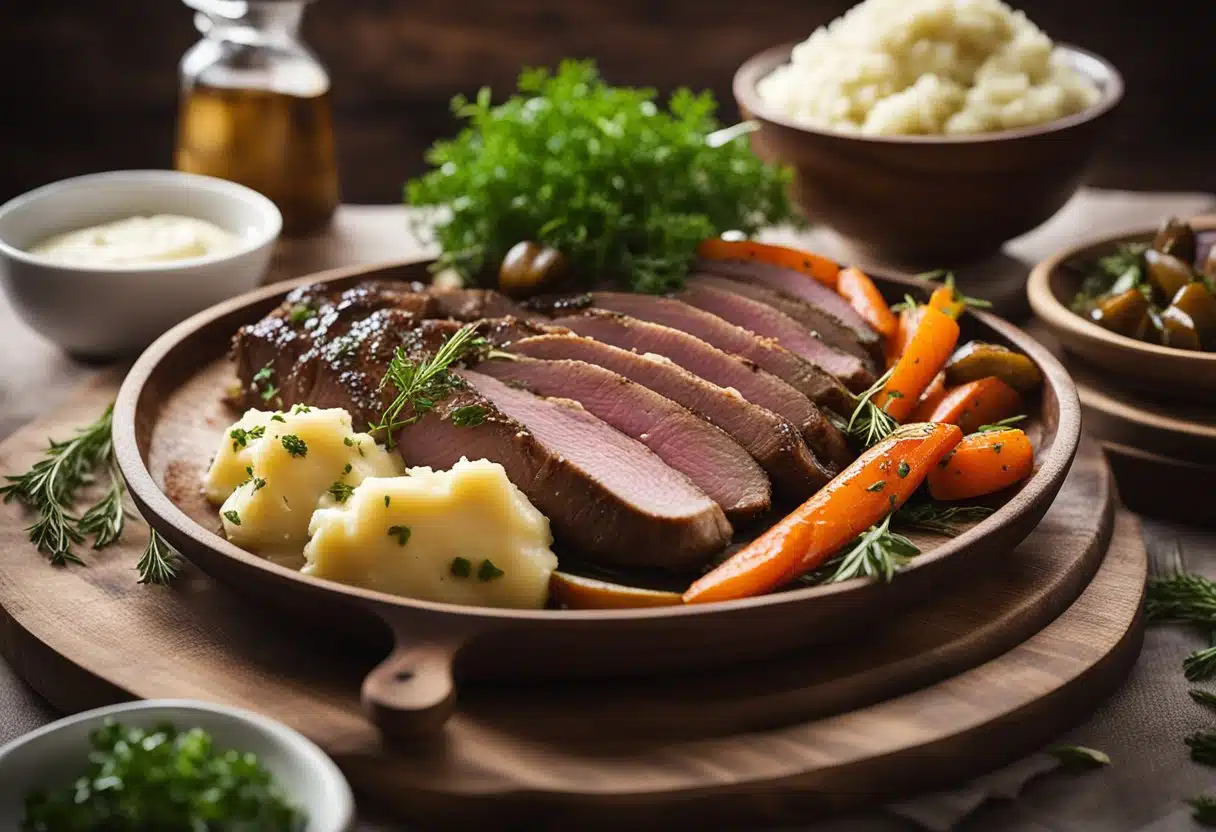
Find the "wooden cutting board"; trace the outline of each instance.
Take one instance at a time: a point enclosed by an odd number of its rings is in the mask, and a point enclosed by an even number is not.
[[[355,785],[411,822],[443,828],[676,828],[781,819],[867,803],[962,780],[1030,751],[1089,712],[1123,677],[1138,655],[1145,556],[1134,517],[1114,512],[1108,472],[1094,443],[1085,443],[1057,501],[1034,534],[989,573],[891,621],[878,621],[851,643],[725,673],[640,683],[467,688],[458,711],[440,736],[425,742],[386,748],[359,709],[358,684],[383,647],[334,643],[332,635],[286,622],[188,567],[171,588],[138,586],[134,570],[147,530],[133,522],[123,544],[85,556],[90,566],[54,570],[28,545],[19,506],[0,507],[0,649],[16,670],[57,707],[69,712],[133,697],[189,697],[253,708],[306,733],[333,756]],[[83,392],[53,415],[18,432],[0,447],[0,473],[25,469],[46,442],[95,417],[114,394],[113,377]]]

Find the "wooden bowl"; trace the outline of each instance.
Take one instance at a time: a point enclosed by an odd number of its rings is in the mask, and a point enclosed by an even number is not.
[[[779,655],[863,630],[873,621],[930,598],[937,589],[1008,553],[1035,528],[1061,488],[1079,443],[1081,416],[1074,386],[1063,367],[1031,337],[992,315],[971,313],[964,317],[965,336],[1004,343],[1029,355],[1041,368],[1046,381],[1029,429],[1037,447],[1036,472],[990,516],[954,538],[920,537],[923,553],[889,585],[862,580],[713,604],[624,611],[519,611],[459,606],[408,599],[313,578],[242,550],[219,535],[216,511],[200,494],[201,478],[217,439],[235,416],[220,401],[232,374],[226,355],[233,332],[267,314],[293,287],[322,280],[339,289],[367,279],[427,280],[426,262],[405,262],[341,269],[268,287],[214,307],[167,332],[139,358],[124,382],[113,413],[116,457],[136,505],[152,527],[205,572],[253,597],[260,606],[308,618],[314,626],[299,629],[304,638],[353,629],[365,635],[377,619],[391,630],[397,647],[364,681],[364,704],[383,732],[402,736],[438,727],[454,707],[455,677],[539,679],[565,677],[642,676],[729,665]],[[893,299],[909,292],[926,296],[927,283],[905,278],[878,279]],[[359,640],[345,642],[354,651]]]
[[[769,112],[756,91],[757,83],[790,58],[792,43],[768,49],[745,62],[734,75],[733,91],[741,112],[763,125],[752,136],[753,149],[762,158],[791,166],[795,175],[793,195],[812,221],[825,224],[846,237],[859,250],[879,260],[936,267],[976,259],[994,252],[1006,241],[1036,227],[1054,215],[1076,191],[1124,93],[1119,71],[1102,58],[1072,46],[1059,46],[1072,66],[1096,83],[1103,94],[1098,104],[1080,113],[1037,126],[973,136],[865,136],[798,125],[787,117]]]
[[[1164,397],[1210,402],[1216,391],[1216,353],[1191,351],[1150,344],[1106,330],[1071,311],[1069,304],[1081,285],[1082,275],[1069,267],[1068,263],[1088,261],[1112,252],[1119,243],[1151,241],[1157,229],[1114,235],[1068,248],[1039,263],[1032,271],[1027,286],[1029,302],[1035,314],[1067,350],[1102,371],[1109,385],[1126,386]],[[1192,225],[1203,236],[1216,236],[1216,215],[1191,219]]]

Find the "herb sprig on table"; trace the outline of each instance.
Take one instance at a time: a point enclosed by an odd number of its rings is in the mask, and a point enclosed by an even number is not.
[[[519,241],[531,240],[561,251],[576,274],[587,278],[614,277],[630,290],[659,293],[681,285],[700,241],[734,229],[750,235],[764,227],[797,220],[787,197],[788,172],[763,164],[750,151],[743,133],[715,147],[706,140],[718,127],[712,94],[678,90],[665,110],[656,104],[654,90],[607,86],[591,62],[565,61],[554,74],[545,69],[525,70],[518,79],[518,93],[495,106],[489,89],[482,89],[474,101],[456,97],[452,110],[469,124],[454,139],[436,142],[427,155],[434,170],[406,185],[406,202],[446,210],[431,232],[443,249],[436,267],[454,269],[469,282],[496,273],[507,251]]]
[[[8,484],[0,488],[4,502],[20,502],[35,513],[37,520],[27,529],[31,542],[56,566],[85,563],[73,549],[92,537],[92,549],[102,549],[119,540],[125,526],[124,484],[117,470],[111,435],[113,408],[111,404],[98,420],[77,430],[76,435],[67,440],[51,440],[43,456],[25,473],[5,476]],[[141,583],[168,583],[176,573],[177,555],[153,530],[147,548],[137,567]],[[73,511],[81,492],[103,475],[109,479],[105,494],[78,516]]]

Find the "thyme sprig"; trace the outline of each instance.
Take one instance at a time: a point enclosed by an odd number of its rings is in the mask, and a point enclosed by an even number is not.
[[[125,488],[115,462],[112,439],[112,404],[96,421],[77,430],[75,436],[67,440],[49,440],[43,456],[26,472],[4,477],[8,484],[0,487],[4,503],[18,501],[35,513],[36,521],[26,529],[32,542],[56,567],[71,564],[86,565],[72,549],[92,538],[92,549],[101,549],[116,542],[124,531],[127,508],[124,500]],[[163,583],[172,577],[172,570],[157,569],[150,573],[145,570],[145,561],[158,564],[174,554],[154,530],[139,567],[141,583]],[[72,511],[83,488],[95,482],[99,471],[108,475],[108,487],[103,495],[78,516]]]
[[[858,537],[820,567],[802,578],[802,582],[814,585],[841,582],[855,578],[868,577],[890,582],[909,560],[920,554],[920,550],[911,540],[889,529],[893,513]]]
[[[873,399],[883,388],[893,373],[893,368],[885,373],[869,388],[855,397],[856,406],[847,423],[845,430],[848,435],[861,443],[863,447],[869,448],[891,435],[899,425],[897,421],[883,409],[874,404]]]
[[[387,370],[379,385],[380,390],[391,384],[398,392],[384,412],[379,422],[370,427],[371,432],[383,434],[387,446],[392,449],[394,442],[393,436],[397,430],[413,422],[431,410],[461,384],[460,380],[449,371],[452,365],[486,346],[486,340],[476,335],[475,325],[469,324],[454,333],[431,355],[419,361],[411,360],[401,347],[396,348]],[[408,415],[402,415],[408,407]]]

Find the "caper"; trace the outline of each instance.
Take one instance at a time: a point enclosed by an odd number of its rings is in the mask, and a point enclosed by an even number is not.
[[[502,261],[499,272],[498,284],[501,291],[514,297],[524,297],[552,287],[560,281],[566,270],[566,259],[559,250],[531,241],[521,241],[512,247]]]

